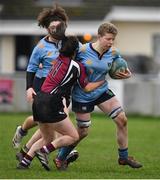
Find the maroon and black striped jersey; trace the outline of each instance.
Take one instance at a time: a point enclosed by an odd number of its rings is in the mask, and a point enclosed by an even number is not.
[[[85,67],[80,63],[70,59],[70,58],[60,55],[57,59],[55,64],[52,67],[41,88],[41,91],[51,94],[57,94],[62,96],[69,95],[74,84],[74,83],[78,82],[81,87],[84,88],[88,83],[87,76],[85,71]]]

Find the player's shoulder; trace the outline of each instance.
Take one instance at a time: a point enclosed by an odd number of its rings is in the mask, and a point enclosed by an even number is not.
[[[87,44],[80,44],[79,47],[80,52],[86,52],[87,48],[89,45],[89,43],[85,43]]]
[[[43,38],[38,41],[40,42],[38,42],[36,47],[40,49],[43,49],[45,46],[45,38]]]

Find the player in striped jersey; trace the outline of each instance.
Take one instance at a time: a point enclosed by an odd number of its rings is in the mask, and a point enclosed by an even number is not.
[[[32,109],[33,111],[34,121],[38,122],[38,124],[42,134],[42,138],[36,142],[35,142],[22,160],[18,165],[18,169],[26,169],[30,164],[32,160],[36,153],[39,148],[41,153],[46,153],[48,154],[58,148],[66,146],[72,144],[77,141],[78,141],[79,137],[78,133],[76,129],[64,111],[63,97],[70,95],[73,86],[77,81],[81,88],[82,88],[87,92],[91,91],[100,86],[106,81],[102,80],[95,82],[88,82],[84,66],[82,64],[75,62],[72,58],[75,52],[78,47],[78,39],[74,36],[70,36],[64,38],[62,42],[62,47],[60,51],[60,54],[55,63],[52,67],[43,84],[40,91],[34,98]],[[53,140],[53,136],[54,130],[58,132],[63,135]],[[44,163],[43,165],[46,170],[49,170],[48,166]]]

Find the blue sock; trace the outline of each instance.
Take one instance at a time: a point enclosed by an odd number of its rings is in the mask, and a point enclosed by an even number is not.
[[[75,147],[74,145],[70,145],[70,146],[60,148],[59,152],[58,153],[57,158],[62,161],[64,161],[66,158]]]
[[[127,159],[128,157],[128,148],[124,148],[126,149],[118,149],[119,158],[123,159]]]

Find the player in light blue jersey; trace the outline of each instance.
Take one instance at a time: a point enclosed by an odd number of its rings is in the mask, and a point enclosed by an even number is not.
[[[40,40],[33,50],[29,62],[27,69],[26,81],[27,87],[26,86],[27,94],[27,100],[31,102],[33,101],[33,97],[40,89],[47,75],[59,54],[59,50],[61,47],[61,41],[65,35],[65,31],[67,26],[68,18],[67,14],[63,8],[57,5],[56,4],[54,8],[43,9],[38,16],[37,21],[38,19],[38,25],[41,27],[45,28],[47,32],[46,36]],[[22,138],[26,135],[28,130],[33,127],[37,125],[33,120],[33,116],[28,116],[22,125],[17,127],[15,134],[13,138],[12,143],[14,148],[18,148],[20,145]],[[40,134],[38,130],[33,136],[31,140],[27,143],[25,147],[21,149],[21,152],[20,152],[17,157],[19,161],[20,156],[25,154],[33,143],[38,139],[39,139]],[[69,100],[66,96],[66,105],[69,105]],[[40,68],[41,64],[43,68]],[[77,158],[77,153],[76,156]]]
[[[113,92],[109,89],[107,81],[102,86],[91,92],[85,93],[82,89],[78,84],[74,87],[72,94],[72,109],[76,114],[77,125],[79,134],[81,140],[88,135],[88,129],[91,124],[90,115],[91,112],[94,111],[94,106],[97,105],[100,110],[106,114],[111,118],[112,118],[116,125],[117,129],[117,133],[118,153],[119,154],[118,163],[121,165],[128,165],[133,168],[139,168],[143,166],[139,162],[135,161],[132,157],[128,156],[128,145],[127,122],[127,118],[122,108],[120,103]],[[113,61],[121,57],[117,49],[113,45],[115,38],[117,34],[117,29],[114,24],[109,23],[105,23],[99,26],[97,40],[94,42],[85,44],[80,47],[79,52],[76,59],[83,63],[87,70],[88,79],[93,82],[105,79],[111,67]],[[56,160],[59,168],[62,167],[65,169],[67,168],[65,161],[66,157],[69,153],[78,143],[68,147],[62,148],[57,157]],[[131,73],[128,69],[123,72],[117,73],[115,78],[119,79],[123,79],[131,77]]]
[[[77,59],[84,64],[87,70],[87,72],[89,80],[94,82],[95,81],[105,79],[107,74],[111,67],[113,60],[114,62],[117,58],[121,57],[117,49],[113,47],[109,48],[106,52],[103,53],[103,55],[97,54],[99,53],[94,50],[92,43],[88,43],[86,44],[81,46],[79,52],[77,56]],[[78,85],[78,84],[75,86],[72,94],[73,100],[83,103],[89,103],[96,100],[104,93],[107,91],[108,91],[108,82],[106,81],[103,85],[96,90],[92,92],[88,93],[85,93]]]

